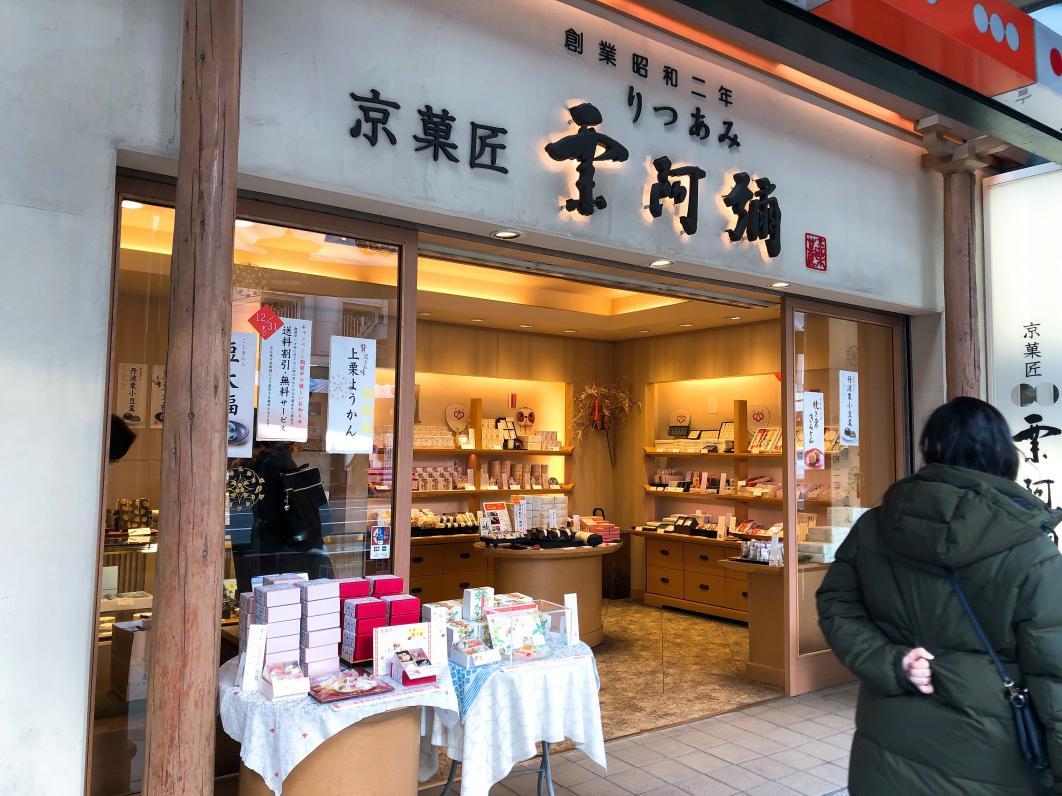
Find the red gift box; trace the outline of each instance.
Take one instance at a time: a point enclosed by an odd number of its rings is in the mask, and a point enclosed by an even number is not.
[[[374,629],[386,626],[387,622],[386,617],[358,618],[353,621],[353,629],[356,636],[367,636],[371,637]]]
[[[356,637],[353,649],[348,645],[344,644],[343,649],[343,658],[352,662],[367,660],[373,658],[373,637],[371,633],[369,635]]]
[[[365,579],[370,582],[373,596],[378,596],[400,594],[404,591],[404,584],[402,578],[394,575],[371,575]]]
[[[415,611],[410,613],[393,613],[389,619],[388,623],[390,626],[394,626],[412,624],[421,622],[420,613]]]
[[[371,595],[371,583],[365,579],[360,577],[339,580],[339,595],[342,600],[360,597],[367,597]]]
[[[351,598],[343,601],[343,612],[344,616],[352,616],[358,619],[378,617],[386,617],[387,613],[387,606],[382,600],[372,597],[360,597],[358,598]]]
[[[421,602],[419,598],[408,594],[399,594],[395,595],[387,595],[380,598],[387,605],[387,614],[389,617],[395,614],[405,615],[406,614],[415,613],[419,615],[421,606]]]

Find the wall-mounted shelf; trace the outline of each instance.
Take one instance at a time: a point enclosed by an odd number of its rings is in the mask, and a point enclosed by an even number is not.
[[[473,449],[451,448],[413,448],[414,456],[439,455],[465,455],[509,457],[534,456],[571,456],[574,450],[571,446],[556,450],[504,450],[477,448]]]
[[[663,489],[655,489],[647,485],[642,485],[646,494],[669,499],[690,500],[704,502],[728,502],[746,504],[756,504],[775,507],[781,507],[784,503],[784,498],[763,498],[739,495],[721,495],[709,492],[670,492]],[[804,507],[824,507],[832,505],[829,501],[818,499],[807,499],[803,501]]]
[[[746,460],[759,459],[783,459],[783,453],[742,453],[675,451],[662,450],[650,447],[643,447],[645,455],[652,457],[675,458],[713,458]]]
[[[572,493],[574,486],[547,489],[478,489],[435,491],[415,491],[411,492],[413,500],[422,500],[464,497],[483,497],[498,496],[502,497],[514,495],[553,494],[567,494]]]

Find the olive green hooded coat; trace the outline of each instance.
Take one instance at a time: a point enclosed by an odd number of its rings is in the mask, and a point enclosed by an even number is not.
[[[853,796],[911,794],[1030,794],[1048,788],[1062,794],[1062,557],[1046,533],[1062,517],[1013,482],[965,468],[931,465],[890,488],[881,507],[864,515],[843,543],[816,597],[822,630],[841,661],[861,682],[848,785]],[[998,676],[945,577],[952,570],[1011,677],[1028,688],[1046,731],[1052,772],[1032,772],[1020,755],[1013,717]],[[920,645],[936,656],[931,664],[935,693],[923,696],[910,686],[900,665],[905,653]]]

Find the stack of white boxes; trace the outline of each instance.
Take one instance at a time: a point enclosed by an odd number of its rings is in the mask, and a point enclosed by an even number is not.
[[[255,623],[268,625],[267,631],[265,664],[292,662],[298,660],[299,652],[300,614],[300,589],[293,583],[275,583],[266,585],[259,585],[254,588]]]
[[[308,677],[319,677],[340,671],[339,646],[341,642],[339,582],[331,579],[317,579],[300,583],[301,601],[301,628],[299,658],[303,672]]]
[[[550,528],[551,512],[556,519],[556,525],[552,527],[565,528],[568,514],[568,500],[566,495],[538,495],[532,494],[521,496],[526,505],[528,528],[541,528],[546,529]]]
[[[798,553],[811,554],[811,563],[829,563],[835,560],[836,552],[847,536],[855,522],[870,509],[850,507],[829,507],[827,511],[827,526],[815,526],[808,529],[808,540],[798,543]]]

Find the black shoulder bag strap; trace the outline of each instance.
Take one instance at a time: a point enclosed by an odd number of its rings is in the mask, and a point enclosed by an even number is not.
[[[1001,680],[1007,698],[1013,709],[1020,749],[1023,757],[1033,769],[1041,770],[1049,767],[1044,730],[1035,713],[1028,690],[1016,684],[1006,671],[995,650],[977,619],[954,573],[949,573],[948,578],[951,587],[977,635],[982,646],[990,658]]]

